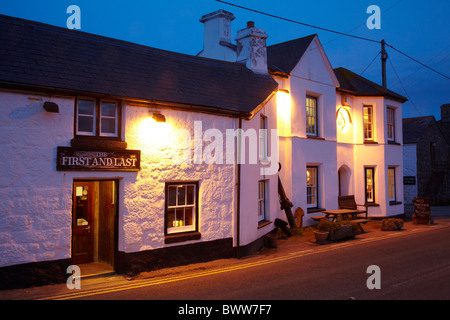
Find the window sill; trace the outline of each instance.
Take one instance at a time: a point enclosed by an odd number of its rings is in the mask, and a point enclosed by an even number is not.
[[[309,139],[320,140],[325,140],[325,138],[317,136],[309,135],[307,135],[308,140]]]
[[[390,206],[395,205],[400,205],[403,203],[399,201],[390,201],[389,204]]]
[[[381,206],[377,203],[365,203],[364,206],[369,207],[378,207]]]
[[[201,233],[199,232],[189,232],[185,233],[175,234],[166,235],[164,239],[164,243],[167,244],[182,242],[201,239]]]
[[[366,140],[365,139],[364,144],[378,144],[378,142],[370,140]]]
[[[94,136],[92,137],[88,136],[84,137],[76,137],[71,140],[71,146],[74,147],[90,148],[101,149],[127,149],[127,144],[125,141],[121,141],[116,138],[104,137],[98,137]]]
[[[271,224],[273,222],[271,221],[266,220],[262,220],[258,222],[258,229],[259,229]]]
[[[311,213],[322,212],[326,210],[325,208],[307,208],[307,212],[308,214]]]
[[[387,140],[387,143],[390,145],[399,145],[400,147],[401,143],[393,141],[394,140]]]

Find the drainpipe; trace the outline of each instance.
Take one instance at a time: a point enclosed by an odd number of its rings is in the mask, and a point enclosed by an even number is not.
[[[237,189],[237,215],[236,222],[237,228],[236,233],[236,239],[237,243],[236,246],[236,258],[240,259],[240,186],[241,168],[240,157],[239,158],[237,162],[237,183],[236,181]],[[240,114],[239,119],[239,126],[238,141],[237,146],[238,146],[236,155],[240,156],[241,142],[242,117]]]

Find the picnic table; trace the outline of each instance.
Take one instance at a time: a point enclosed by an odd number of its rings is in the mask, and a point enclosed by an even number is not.
[[[351,221],[357,223],[359,227],[360,227],[362,232],[364,232],[364,230],[361,224],[366,223],[370,220],[366,219],[359,219],[357,215],[361,212],[359,210],[349,209],[339,209],[337,210],[330,210],[321,212],[326,215],[325,216],[313,217],[313,221],[314,220],[328,219],[332,221],[346,220]]]

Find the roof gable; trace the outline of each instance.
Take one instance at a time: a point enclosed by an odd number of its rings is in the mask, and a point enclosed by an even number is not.
[[[198,57],[171,52],[78,31],[65,29],[36,22],[0,15],[0,86],[26,86],[37,87],[55,91],[66,90],[88,94],[98,94],[154,102],[159,102],[208,107],[218,111],[224,110],[239,113],[249,113],[265,101],[277,87],[276,81],[269,75],[257,74],[246,68],[245,65]]]

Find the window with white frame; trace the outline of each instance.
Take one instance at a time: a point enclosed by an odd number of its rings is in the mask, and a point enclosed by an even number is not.
[[[78,98],[76,101],[76,115],[75,117],[76,123],[75,127],[77,136],[117,137],[119,137],[119,123],[120,119],[119,104],[117,101],[113,101],[89,98]]]
[[[259,181],[258,182],[258,222],[266,220],[268,220],[267,210],[267,206],[268,186],[268,180],[261,180]]]
[[[395,141],[395,109],[391,107],[388,107],[387,110],[386,114],[387,132],[387,140],[394,141]]]
[[[312,166],[308,167],[307,168],[307,208],[317,208],[318,206],[318,167]]]
[[[198,182],[193,182],[191,183],[166,183],[166,234],[180,233],[181,232],[197,231],[198,211]]]
[[[395,167],[389,167],[388,170],[388,193],[389,201],[396,201],[396,186],[395,171]]]
[[[368,105],[364,105],[363,108],[363,120],[364,140],[367,141],[373,141],[374,139],[374,133],[373,112],[373,107]]]
[[[366,203],[374,203],[375,201],[375,183],[374,178],[375,180],[374,172],[375,174],[375,168],[371,167],[366,167],[365,170],[365,195]]]
[[[267,160],[268,152],[268,138],[267,127],[268,129],[267,121],[267,117],[263,115],[261,115],[260,120],[259,142],[259,158],[265,160]]]
[[[306,96],[306,134],[309,135],[314,136],[318,136],[317,118],[317,98],[312,96]]]

